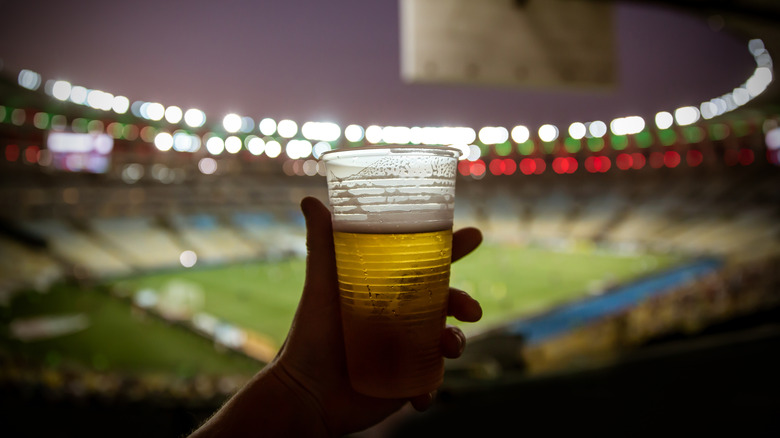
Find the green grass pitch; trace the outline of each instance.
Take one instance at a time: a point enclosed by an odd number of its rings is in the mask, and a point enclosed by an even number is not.
[[[6,333],[0,335],[0,350],[52,365],[72,362],[98,369],[109,369],[130,372],[172,372],[179,375],[227,373],[251,374],[259,367],[258,363],[234,354],[216,352],[210,341],[151,317],[134,314],[128,304],[99,289],[82,290],[62,284],[46,294],[29,293],[18,296],[0,315],[4,323],[18,317],[82,312],[88,316],[91,325],[83,331],[49,340],[24,342],[10,339]],[[484,318],[478,323],[461,325],[467,333],[479,332],[516,317],[531,314],[586,295],[601,286],[625,281],[673,264],[678,258],[650,255],[624,256],[592,251],[558,252],[534,248],[503,247],[486,243],[474,253],[453,265],[451,285],[470,293],[482,303]],[[115,281],[112,285],[131,292],[146,288],[159,290],[172,281],[187,282],[203,291],[203,311],[270,337],[277,345],[281,345],[289,328],[303,286],[305,262],[301,258],[275,262],[260,262],[210,268],[200,268],[148,275]]]

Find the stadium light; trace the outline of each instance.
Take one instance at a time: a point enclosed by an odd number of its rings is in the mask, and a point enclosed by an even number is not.
[[[147,103],[144,111],[144,106],[142,106],[142,116],[145,110],[145,118],[150,120],[157,121],[161,120],[164,116],[165,112],[165,108],[162,104],[155,102]]]
[[[657,113],[655,117],[655,123],[658,129],[664,130],[670,128],[674,122],[674,118],[671,113],[664,111]]]
[[[222,123],[224,128],[227,132],[232,133],[238,132],[241,128],[242,121],[240,115],[233,113],[225,115]]]
[[[111,108],[115,113],[120,114],[125,114],[128,110],[130,106],[130,103],[128,98],[124,96],[119,95],[114,97],[112,101]]]
[[[219,155],[224,151],[225,147],[224,140],[219,137],[215,136],[210,136],[206,142],[206,148],[209,153],[213,155]]]
[[[521,125],[517,125],[512,129],[511,134],[512,139],[517,143],[525,143],[530,137],[530,133],[529,129],[525,126]]]
[[[357,142],[363,140],[364,136],[364,130],[360,125],[351,124],[346,127],[344,133],[347,140],[351,142]]]
[[[587,131],[587,127],[583,123],[579,122],[573,122],[569,127],[568,132],[570,137],[576,140],[579,140],[586,136]]]
[[[243,146],[240,138],[236,136],[229,136],[225,139],[224,146],[226,151],[231,154],[235,154],[239,152]]]
[[[165,132],[158,132],[154,139],[154,144],[157,149],[161,151],[166,151],[170,150],[173,146],[174,142],[173,136],[169,133]]]
[[[675,110],[674,117],[676,123],[680,126],[685,126],[690,125],[698,121],[700,117],[700,113],[698,108],[693,106],[687,106],[685,107],[681,107]]]
[[[34,71],[26,69],[22,69],[18,75],[18,84],[23,87],[30,90],[37,90],[40,86],[42,82],[42,79],[40,74]]]
[[[382,128],[376,125],[371,125],[366,128],[365,133],[365,139],[369,142],[375,144],[381,142],[382,138]]]
[[[271,118],[263,118],[258,125],[260,131],[263,135],[270,136],[275,134],[277,129],[277,124],[275,120]]]
[[[337,124],[329,122],[314,122],[310,121],[303,124],[301,131],[302,135],[308,140],[313,141],[322,141],[331,142],[337,140],[341,135],[341,129]]]
[[[298,126],[294,121],[287,119],[279,121],[277,127],[277,131],[280,136],[286,138],[291,138],[295,136],[298,131]]]
[[[265,147],[265,152],[268,157],[272,158],[276,158],[281,154],[282,148],[279,142],[275,140],[271,140],[266,142]]]
[[[193,128],[201,127],[205,124],[206,120],[206,116],[204,112],[198,109],[194,108],[189,108],[184,114],[184,120],[187,125]]]
[[[558,128],[554,125],[550,124],[544,124],[538,129],[538,133],[539,137],[542,141],[548,142],[552,142],[558,138],[559,132]]]
[[[259,156],[264,152],[265,148],[265,141],[257,136],[251,135],[246,138],[246,142],[247,148],[252,155]]]
[[[170,106],[165,110],[164,115],[166,121],[172,124],[175,124],[180,122],[183,116],[182,110],[178,106]]]
[[[70,96],[72,85],[67,81],[59,80],[55,81],[52,87],[52,96],[61,101],[67,100]]]
[[[506,142],[509,137],[509,133],[507,129],[503,127],[484,127],[480,129],[478,136],[481,142],[486,145],[496,144],[500,144]]]

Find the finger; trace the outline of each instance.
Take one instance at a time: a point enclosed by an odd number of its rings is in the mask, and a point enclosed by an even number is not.
[[[449,288],[448,311],[448,316],[452,316],[461,321],[468,322],[475,322],[481,319],[483,312],[481,306],[478,301],[474,299],[467,293],[461,290],[453,288]]]
[[[463,332],[459,328],[449,325],[442,331],[441,348],[442,355],[447,358],[453,359],[461,356],[465,348],[466,342],[466,338]]]
[[[430,393],[421,395],[410,399],[411,404],[417,411],[422,412],[426,411],[433,403],[435,396],[435,391]]]
[[[478,247],[482,241],[482,234],[478,228],[465,228],[457,231],[453,234],[452,262],[456,261],[468,254]]]
[[[307,290],[312,290],[314,286],[319,290],[324,287],[337,285],[335,254],[334,249],[331,217],[331,213],[325,205],[317,199],[312,197],[306,197],[301,202],[301,209],[304,215],[306,224],[306,241],[307,249],[306,278],[304,288],[304,298],[308,298]],[[311,294],[315,295],[325,295],[323,294]]]

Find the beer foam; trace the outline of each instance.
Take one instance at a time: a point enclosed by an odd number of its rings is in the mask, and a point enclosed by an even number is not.
[[[326,153],[322,158],[326,165],[330,204],[333,209],[334,230],[368,233],[400,233],[437,231],[452,228],[455,193],[455,181],[458,151],[450,148],[419,147],[366,147]]]

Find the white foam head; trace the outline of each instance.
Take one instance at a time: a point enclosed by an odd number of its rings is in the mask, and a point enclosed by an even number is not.
[[[338,150],[325,153],[321,158],[328,168],[327,176],[330,204],[334,214],[334,230],[371,233],[399,233],[438,231],[452,228],[457,164],[460,151],[454,148],[405,146],[374,146]]]

